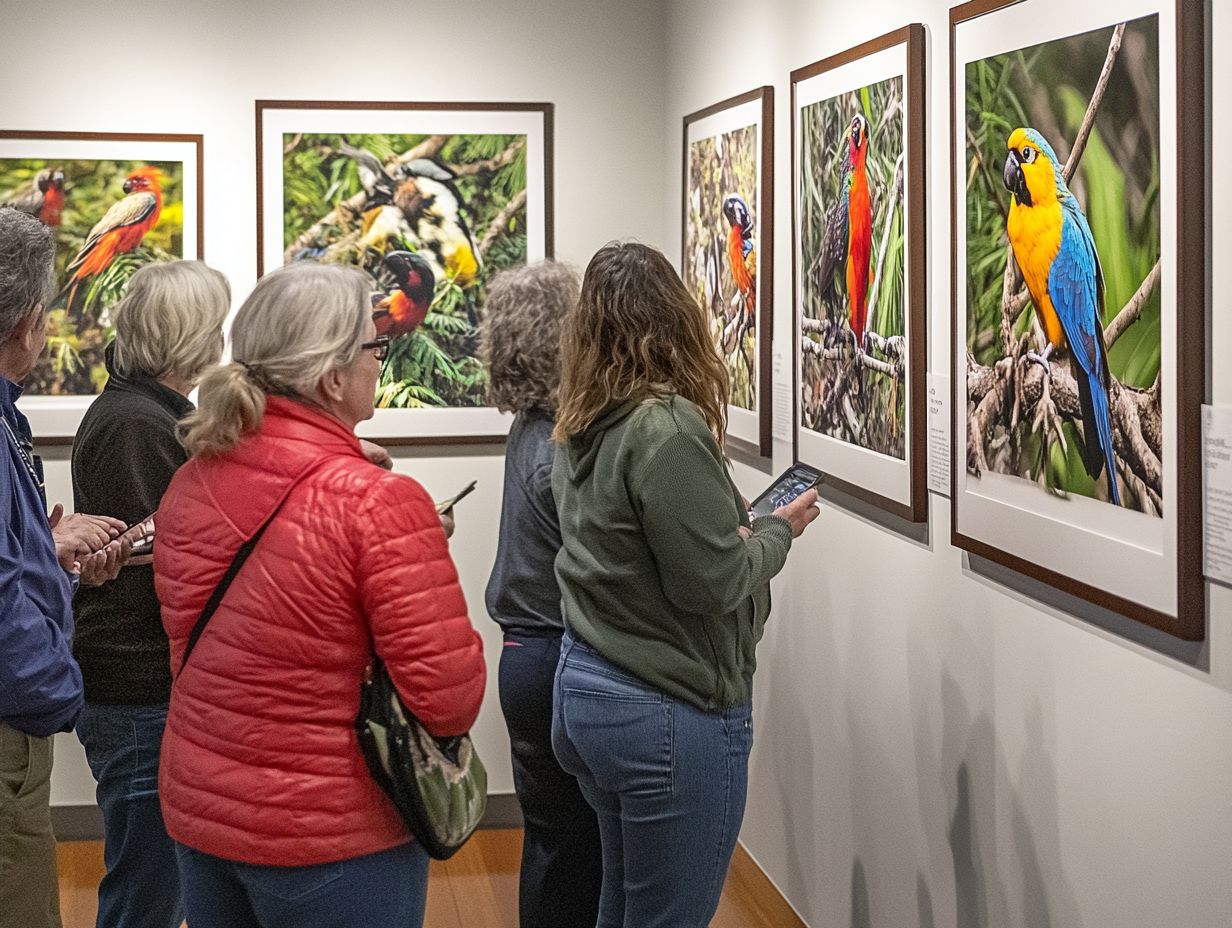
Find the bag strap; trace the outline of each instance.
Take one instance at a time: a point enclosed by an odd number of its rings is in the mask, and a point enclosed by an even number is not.
[[[218,608],[227,590],[268,527],[279,513],[295,486],[309,473],[316,468],[312,466],[293,482],[271,514],[248,541],[243,544],[237,552],[231,564],[206,603],[200,616],[190,634],[177,677],[183,673],[191,654],[210,619]]]

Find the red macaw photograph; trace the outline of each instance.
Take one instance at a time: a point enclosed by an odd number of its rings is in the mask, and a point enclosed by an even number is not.
[[[1031,482],[1058,499],[1086,497],[1154,516],[1164,514],[1164,430],[1161,409],[1161,292],[1168,284],[1161,272],[1159,18],[1153,15],[967,63],[966,68],[966,314],[967,472],[1005,474]]]
[[[25,395],[80,396],[99,393],[107,379],[103,353],[114,334],[109,309],[120,299],[131,275],[146,263],[183,258],[183,163],[177,162],[31,158],[0,158],[0,205],[16,207],[40,220],[53,231],[56,242],[57,295],[48,309],[48,347],[25,382]]]
[[[798,217],[801,375],[799,404],[801,428],[903,461],[906,453],[906,257],[904,105],[902,77],[893,77],[804,106],[799,111]]]
[[[688,185],[685,194],[685,238],[682,280],[708,313],[715,342],[727,365],[729,376],[729,405],[748,410],[757,410],[758,341],[757,260],[759,238],[758,167],[758,128],[754,124],[694,140],[688,147]]]

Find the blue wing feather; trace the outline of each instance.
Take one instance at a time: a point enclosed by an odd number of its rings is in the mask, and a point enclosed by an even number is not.
[[[1061,324],[1071,354],[1081,371],[1084,430],[1090,454],[1086,458],[1088,471],[1095,477],[1099,476],[1101,462],[1094,454],[1100,454],[1108,471],[1108,483],[1112,502],[1120,504],[1116,475],[1108,400],[1109,377],[1103,337],[1103,276],[1090,227],[1075,198],[1069,195],[1061,198],[1063,220],[1060,247],[1049,273],[1049,294]]]

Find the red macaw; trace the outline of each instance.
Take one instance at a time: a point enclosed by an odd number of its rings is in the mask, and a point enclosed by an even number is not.
[[[869,132],[868,122],[862,114],[857,114],[851,121],[848,139],[851,172],[848,193],[848,221],[849,235],[847,253],[846,279],[849,301],[851,330],[858,345],[863,345],[868,315],[867,299],[874,277],[870,263],[872,248],[872,214],[866,167]]]
[[[118,255],[134,250],[157,222],[162,208],[161,184],[166,177],[157,167],[145,166],[131,172],[124,181],[123,190],[126,196],[111,206],[90,232],[82,248],[65,269],[70,272],[73,289],[85,278],[103,272]]]
[[[10,206],[36,218],[49,227],[56,228],[61,225],[61,216],[65,203],[65,176],[60,168],[47,168],[40,171],[31,182],[15,191],[2,205]]]
[[[396,251],[388,254],[382,260],[383,269],[392,279],[394,287],[389,294],[378,300],[373,307],[373,319],[379,335],[388,335],[395,338],[409,334],[419,327],[425,319],[433,299],[435,281],[433,273],[427,262],[420,255],[405,251]]]

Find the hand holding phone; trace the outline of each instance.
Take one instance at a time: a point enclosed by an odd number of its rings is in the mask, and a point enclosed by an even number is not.
[[[436,503],[436,510],[439,515],[444,515],[449,513],[459,501],[471,493],[476,487],[478,481],[471,481],[468,485],[452,497]]]
[[[786,471],[751,504],[749,513],[750,519],[760,516],[773,514],[782,517],[789,525],[793,538],[800,536],[804,530],[818,515],[816,485],[823,477],[823,473],[798,462]]]

